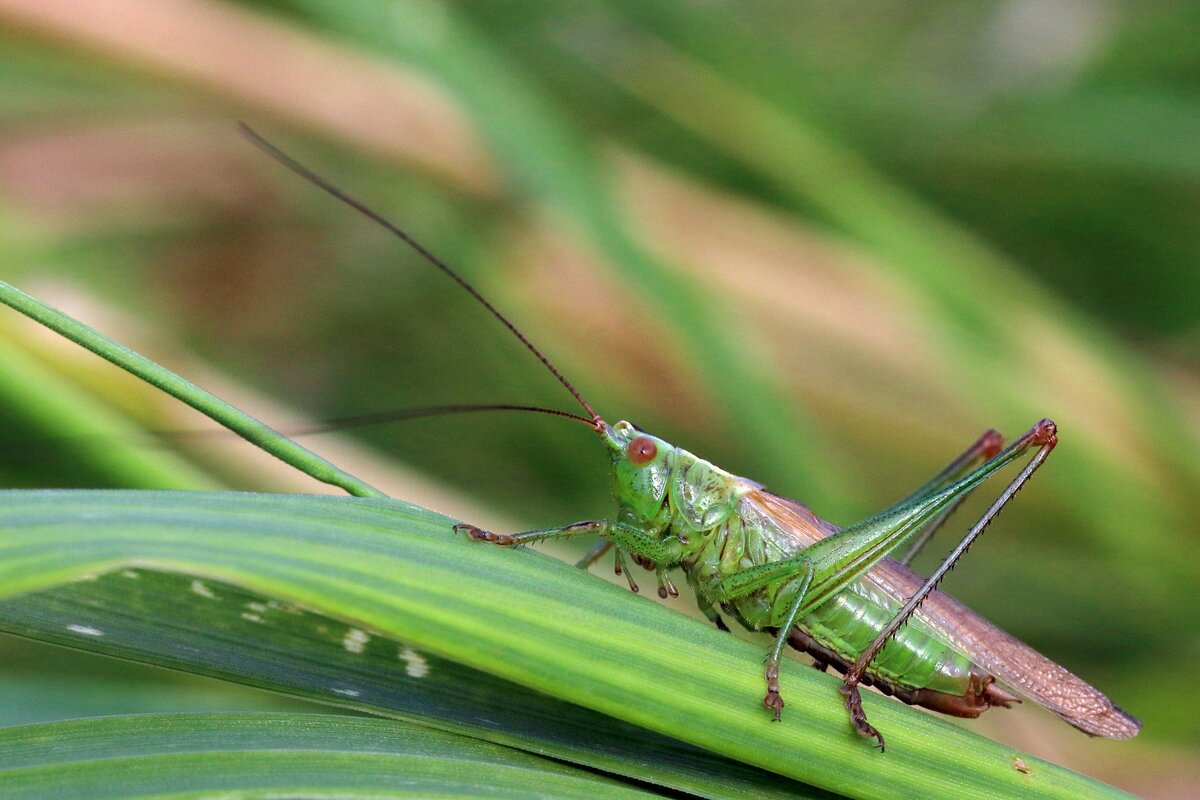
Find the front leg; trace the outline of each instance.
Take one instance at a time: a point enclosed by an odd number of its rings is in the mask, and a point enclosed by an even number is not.
[[[459,523],[454,526],[455,532],[466,532],[471,539],[478,541],[484,541],[503,546],[513,546],[530,544],[551,539],[572,537],[592,533],[603,535],[609,523],[603,519],[573,523],[563,527],[532,530],[511,534],[494,533],[466,523]]]
[[[503,546],[525,545],[556,538],[565,538],[588,534],[598,535],[609,540],[619,548],[637,556],[640,560],[658,565],[675,565],[682,559],[684,544],[677,536],[661,537],[661,530],[642,529],[626,523],[606,520],[594,520],[574,523],[563,527],[534,530],[510,534],[494,533],[463,522],[454,526],[455,532],[466,532],[470,538]]]

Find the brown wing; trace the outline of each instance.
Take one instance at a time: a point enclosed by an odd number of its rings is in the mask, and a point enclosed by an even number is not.
[[[1000,681],[1088,734],[1118,739],[1130,739],[1138,733],[1142,724],[1115,705],[1101,692],[1061,666],[989,622],[950,596],[935,589],[917,609],[916,615],[945,642],[962,652]],[[793,538],[792,552],[839,530],[799,503],[762,491],[748,493],[743,500],[756,510],[772,518],[780,528]],[[914,595],[924,582],[923,578],[893,559],[886,558],[868,573],[867,578],[901,604]]]

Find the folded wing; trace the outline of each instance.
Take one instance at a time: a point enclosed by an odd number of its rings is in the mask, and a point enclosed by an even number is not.
[[[1115,705],[1102,692],[980,616],[950,596],[935,589],[917,609],[916,615],[941,638],[1019,694],[1045,707],[1075,727],[1091,735],[1128,740],[1138,733],[1142,723]],[[762,491],[746,494],[743,501],[774,521],[781,539],[773,543],[783,551],[796,552],[814,541],[836,532],[838,528],[817,516],[802,504]],[[892,558],[885,558],[864,577],[902,605],[923,585],[924,579]]]

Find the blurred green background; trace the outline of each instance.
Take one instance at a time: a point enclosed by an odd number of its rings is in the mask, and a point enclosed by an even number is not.
[[[1146,723],[1135,743],[1092,742],[1037,709],[993,713],[971,727],[1150,797],[1182,797],[1200,776],[1190,672],[1200,653],[1196,519],[1200,510],[1200,224],[1200,10],[1192,3],[1063,0],[990,3],[542,2],[288,2],[0,0],[0,274],[285,429],[352,414],[444,403],[505,402],[572,407],[564,391],[469,298],[379,230],[276,167],[236,134],[242,118],[401,223],[502,307],[609,419],[626,418],[845,525],[908,493],[990,426],[1014,437],[1044,415],[1058,421],[1062,442],[1048,465],[946,581],[946,590],[1098,686]],[[321,490],[222,436],[179,435],[200,423],[150,390],[7,314],[0,321],[0,464],[5,487],[122,486]],[[605,459],[586,430],[547,417],[475,415],[375,427],[312,440],[314,448],[395,495],[495,527],[551,525],[611,513]],[[0,724],[118,711],[278,704],[272,698],[4,639]]]

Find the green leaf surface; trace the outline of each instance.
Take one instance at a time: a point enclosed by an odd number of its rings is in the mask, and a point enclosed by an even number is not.
[[[312,714],[171,714],[107,717],[0,729],[0,795],[9,798],[36,798],[231,797],[244,798],[277,797],[336,798],[491,797],[632,798],[658,796],[590,772],[478,740],[388,721]]]
[[[482,546],[452,534],[447,518],[402,503],[372,498],[185,493],[45,491],[0,493],[0,594],[10,596],[47,589],[67,581],[128,568],[163,570],[239,585],[282,602],[308,609],[525,686],[807,783],[855,797],[1116,797],[1118,791],[882,698],[866,697],[867,714],[888,737],[889,751],[882,755],[850,730],[833,678],[788,660],[780,675],[788,705],[783,724],[771,724],[762,708],[761,650],[536,553]],[[106,630],[78,621],[75,630],[82,648],[106,637]],[[182,617],[186,604],[160,609],[164,618]],[[1031,772],[1014,769],[1019,756]],[[195,605],[211,600],[193,592]]]
[[[235,712],[310,712],[321,710],[333,713],[330,708],[316,709],[305,700],[183,672],[77,650],[65,650],[60,646],[23,637],[0,634],[0,662],[5,668],[0,685],[0,728],[90,717],[125,714]]]
[[[142,569],[124,569],[0,602],[0,630],[68,646],[86,645],[88,650],[238,682],[323,703],[413,721],[668,786],[709,798],[827,796],[822,792],[536,692],[391,639],[224,582]],[[168,618],[162,609],[180,609]]]

